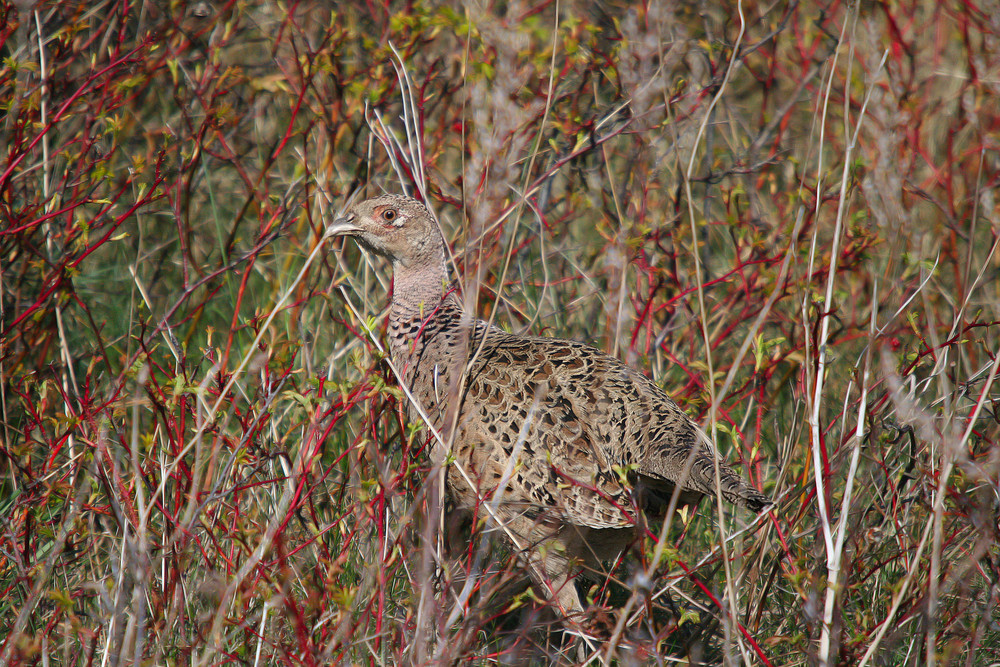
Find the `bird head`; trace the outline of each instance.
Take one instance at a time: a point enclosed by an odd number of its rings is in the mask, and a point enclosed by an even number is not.
[[[403,266],[430,261],[438,260],[443,250],[443,241],[437,225],[426,207],[415,199],[400,195],[386,194],[365,200],[350,207],[344,216],[335,220],[326,230],[326,235],[331,237],[343,235],[353,237],[365,248]]]

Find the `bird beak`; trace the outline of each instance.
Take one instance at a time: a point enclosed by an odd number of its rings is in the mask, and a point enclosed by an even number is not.
[[[349,235],[361,231],[361,228],[354,224],[356,217],[352,212],[342,217],[334,220],[327,228],[325,234],[326,238],[343,235]]]

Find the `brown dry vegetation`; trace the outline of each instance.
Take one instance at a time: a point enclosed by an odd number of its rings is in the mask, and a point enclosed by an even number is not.
[[[612,641],[594,647],[592,660],[773,664],[987,665],[1000,659],[1000,590],[998,368],[1000,361],[1000,5],[994,0],[855,3],[553,2],[469,3],[323,3],[43,2],[0,2],[0,336],[0,664],[85,665],[241,665],[549,660],[565,638],[543,629],[552,616],[515,583],[524,576],[505,551],[480,538],[458,563],[440,560],[426,508],[426,435],[402,421],[399,390],[381,355],[388,272],[352,245],[320,240],[325,227],[356,192],[413,191],[432,203],[454,251],[467,302],[510,328],[586,340],[648,372],[717,438],[721,451],[778,504],[762,521],[711,502],[653,534],[587,594],[618,625]]]

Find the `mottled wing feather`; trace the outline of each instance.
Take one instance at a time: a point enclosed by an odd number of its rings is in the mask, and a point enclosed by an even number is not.
[[[629,492],[620,484],[620,474],[630,471],[668,493],[679,482],[684,502],[715,493],[715,463],[710,443],[678,406],[649,379],[615,359],[581,343],[557,339],[518,337],[493,329],[469,377],[469,397],[498,409],[480,410],[478,417],[485,425],[485,437],[492,438],[507,455],[521,438],[524,457],[514,484],[545,505],[552,505],[551,493],[540,490],[557,486],[561,492],[557,502],[573,521],[593,527],[621,527],[633,521]],[[725,499],[757,510],[768,502],[725,463],[719,461],[720,485]],[[525,422],[532,425],[527,432],[520,431]]]
[[[553,359],[547,346],[537,344],[539,339],[520,338],[494,332],[488,339],[467,380],[466,395],[469,406],[460,426],[458,443],[474,441],[482,451],[492,452],[495,460],[505,462],[516,456],[510,471],[486,480],[486,492],[495,493],[494,487],[506,476],[504,503],[523,503],[523,514],[544,520],[559,519],[594,528],[618,528],[634,524],[629,493],[621,484],[603,447],[599,443],[586,412],[579,413],[572,382],[567,383],[558,352]],[[570,367],[581,361],[577,355],[569,355]],[[469,453],[461,450],[456,456],[460,461]]]

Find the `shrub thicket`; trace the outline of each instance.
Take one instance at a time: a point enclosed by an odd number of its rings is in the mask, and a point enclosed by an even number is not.
[[[778,504],[762,522],[708,502],[636,548],[590,596],[618,627],[590,658],[774,664],[988,664],[1000,655],[997,370],[1000,363],[1000,209],[995,201],[1000,167],[1000,7],[995,0],[862,3],[533,2],[409,3],[100,2],[0,2],[0,377],[0,664],[330,664],[542,659],[561,639],[536,629],[551,620],[508,554],[480,539],[459,564],[440,560],[427,507],[425,435],[402,419],[400,394],[380,352],[388,285],[386,268],[348,244],[321,240],[323,229],[359,190],[419,192],[441,217],[469,306],[513,329],[586,340],[646,370],[711,432],[728,458]]]

